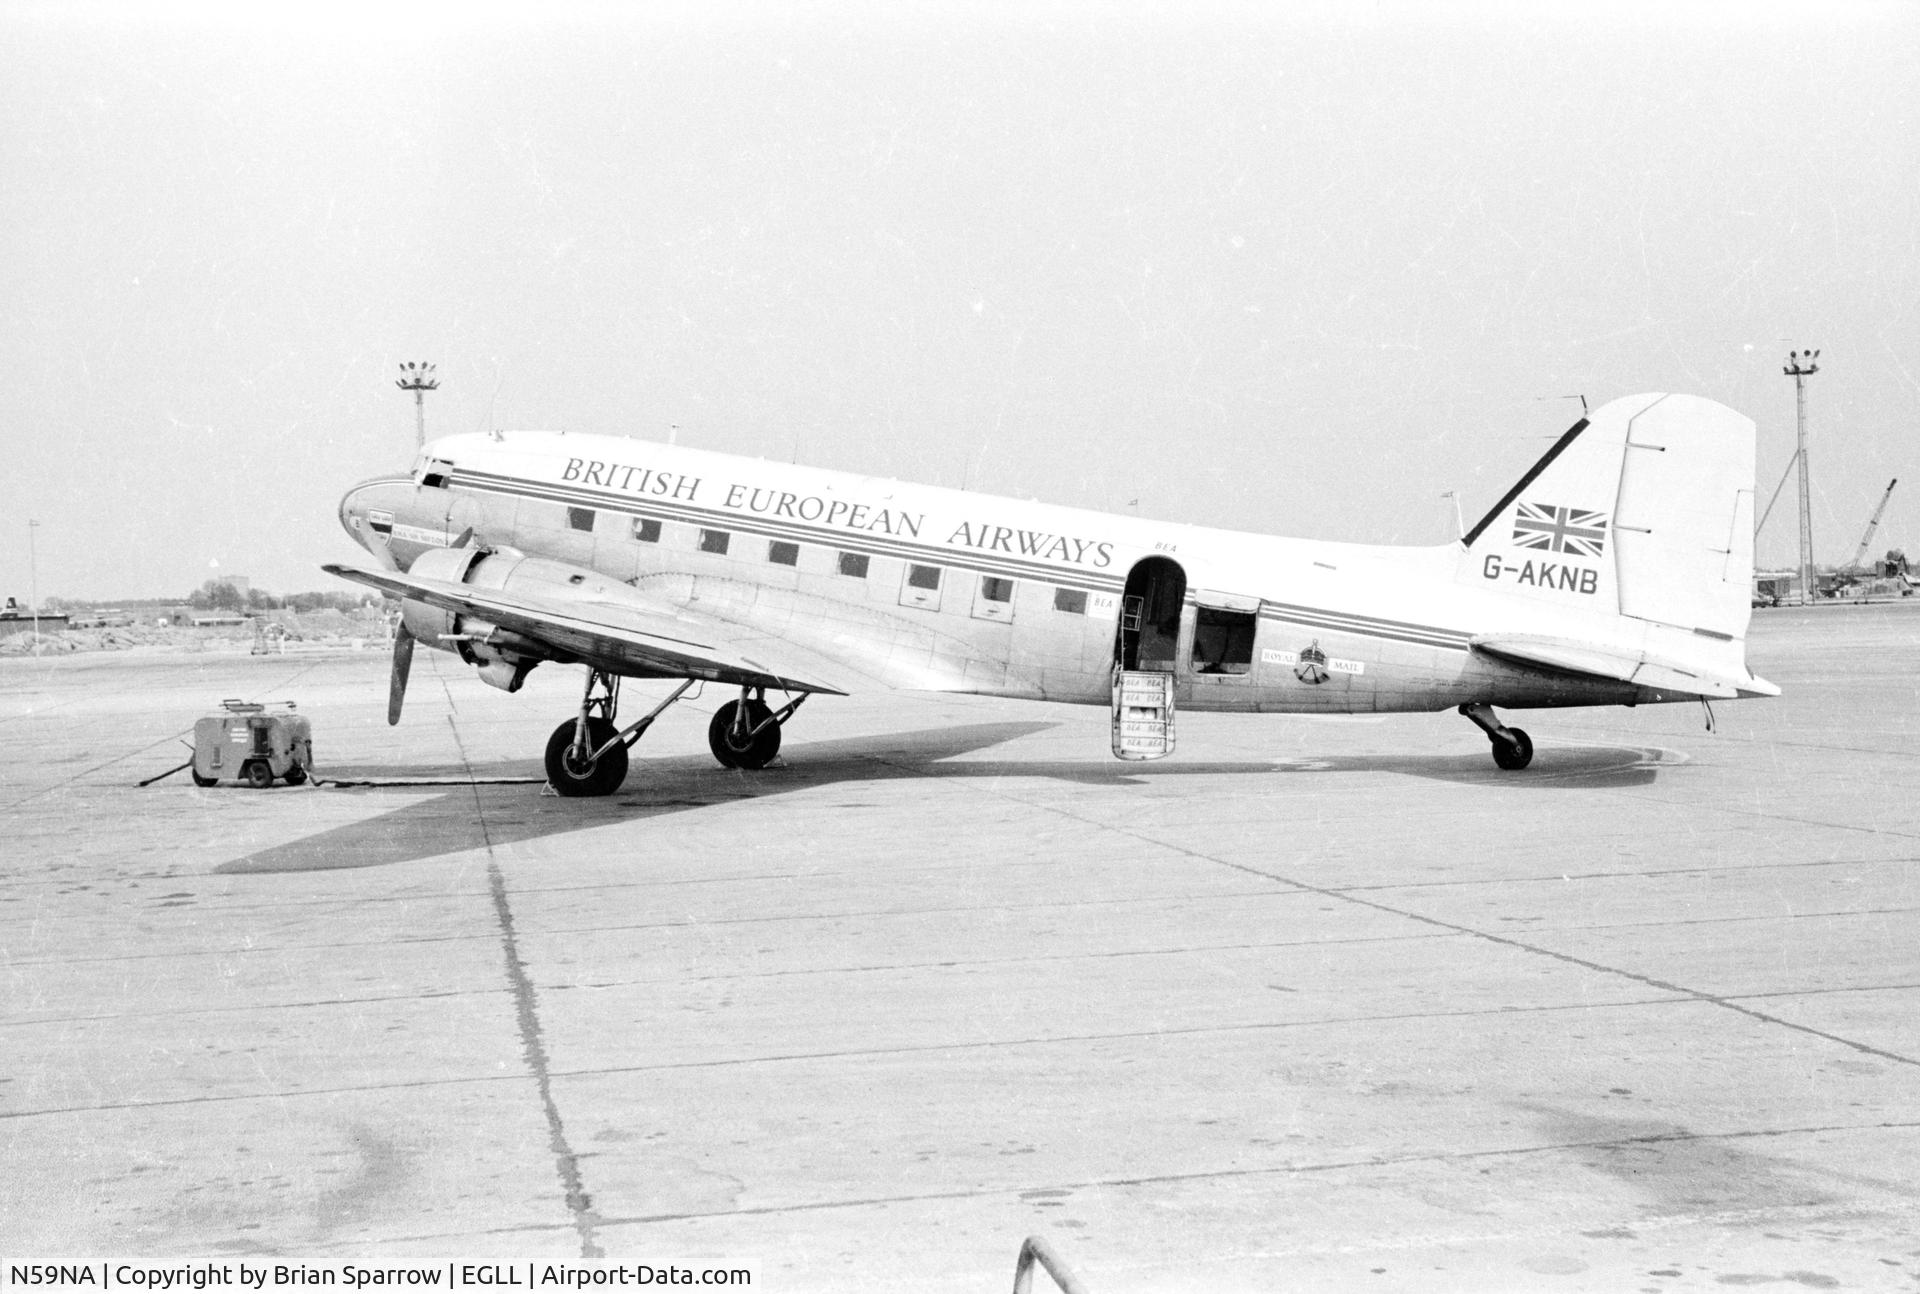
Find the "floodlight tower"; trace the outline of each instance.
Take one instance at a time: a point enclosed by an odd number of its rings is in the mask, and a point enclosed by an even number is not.
[[[396,386],[403,390],[412,391],[416,398],[417,449],[424,447],[424,392],[437,389],[439,382],[434,375],[434,364],[409,362],[399,365],[404,377],[396,381]]]
[[[34,651],[38,651],[40,643],[40,630],[37,593],[37,556],[35,540],[35,533],[41,524],[37,520],[28,519],[30,566],[30,601],[33,624],[33,637]]]
[[[1806,433],[1806,378],[1817,372],[1818,350],[1790,352],[1789,362],[1782,372],[1794,378],[1796,387],[1797,457],[1800,512],[1799,525],[1800,557],[1799,562],[1803,604],[1812,603],[1818,592],[1817,573],[1814,565],[1810,511],[1809,472]]]

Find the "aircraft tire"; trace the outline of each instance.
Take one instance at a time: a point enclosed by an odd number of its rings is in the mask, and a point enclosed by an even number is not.
[[[265,761],[256,760],[247,764],[243,771],[243,778],[249,786],[255,789],[267,789],[274,781],[270,766]]]
[[[1531,762],[1533,755],[1533,745],[1529,736],[1524,730],[1510,727],[1509,731],[1515,741],[1510,745],[1497,737],[1492,738],[1492,753],[1497,766],[1504,770],[1515,771],[1526,768]]]
[[[628,771],[628,751],[624,745],[615,745],[585,769],[578,768],[573,759],[575,720],[568,720],[555,729],[546,747],[545,766],[549,782],[557,794],[566,797],[588,797],[610,795],[620,787]],[[617,729],[604,718],[595,717],[588,720],[588,741],[596,748],[612,739]]]
[[[296,786],[304,784],[308,779],[308,775],[305,769],[297,763],[290,766],[284,778],[287,785]]]
[[[743,747],[735,744],[731,731],[738,702],[730,702],[716,710],[709,726],[709,745],[716,759],[725,767],[755,770],[763,768],[775,758],[781,746],[782,727],[777,723],[764,728]],[[763,702],[748,701],[748,720],[750,725],[758,725],[770,717],[771,711]]]

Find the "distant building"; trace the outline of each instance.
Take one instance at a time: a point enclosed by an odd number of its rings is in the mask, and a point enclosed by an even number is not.
[[[0,607],[0,627],[7,632],[16,632],[23,628],[30,628],[37,624],[42,631],[65,629],[68,625],[68,617],[65,613],[41,612],[36,616],[30,608],[20,606],[15,598],[7,596],[4,607]]]

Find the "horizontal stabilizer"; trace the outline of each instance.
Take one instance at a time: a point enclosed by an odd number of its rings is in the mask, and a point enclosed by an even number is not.
[[[1613,646],[1538,635],[1499,634],[1472,638],[1471,646],[1490,655],[1526,664],[1587,676],[1617,680],[1662,691],[1720,699],[1778,696],[1781,689],[1749,673],[1737,678],[1697,663],[1663,659],[1651,654]]]

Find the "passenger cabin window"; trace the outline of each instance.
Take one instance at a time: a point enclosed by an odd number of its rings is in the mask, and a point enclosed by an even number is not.
[[[899,600],[900,604],[930,611],[939,611],[941,603],[942,568],[914,563],[908,563],[904,572]]]
[[[861,579],[867,578],[869,567],[869,557],[865,554],[842,551],[838,556],[838,569],[840,574]]]
[[[699,539],[699,551],[720,555],[728,554],[730,543],[730,532],[702,528]]]
[[[1011,621],[1013,614],[1012,604],[1014,581],[1003,577],[982,576],[976,589],[971,614],[976,618],[1007,622]]]
[[[797,567],[798,547],[797,543],[782,541],[770,541],[766,559],[771,563]]]
[[[1255,613],[1201,606],[1197,608],[1191,660],[1195,672],[1205,674],[1245,674],[1250,673],[1257,618]]]
[[[1054,605],[1056,610],[1072,614],[1086,614],[1087,596],[1085,591],[1065,588],[1055,588]]]
[[[635,540],[648,543],[659,543],[661,536],[661,523],[657,519],[645,518],[635,518],[632,523],[632,535]]]
[[[569,527],[575,530],[591,532],[594,526],[594,509],[572,506],[568,506],[567,511]]]

